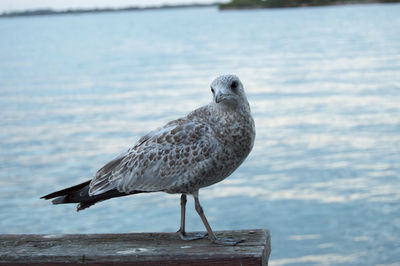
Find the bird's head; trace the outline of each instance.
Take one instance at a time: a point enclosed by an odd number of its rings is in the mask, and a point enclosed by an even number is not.
[[[223,107],[234,107],[243,103],[247,103],[247,99],[244,90],[243,86],[240,80],[236,75],[232,75],[228,74],[229,75],[223,75],[216,78],[211,84],[211,91],[213,95],[213,104]]]

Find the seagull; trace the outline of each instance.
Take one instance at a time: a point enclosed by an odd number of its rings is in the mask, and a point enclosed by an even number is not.
[[[43,199],[53,199],[52,204],[78,203],[77,211],[85,209],[100,201],[112,198],[142,193],[157,192],[164,192],[174,194],[180,194],[181,216],[180,227],[177,232],[182,240],[193,240],[208,237],[212,243],[227,245],[235,245],[243,240],[236,241],[229,238],[217,238],[210,227],[199,200],[199,189],[220,182],[233,173],[246,158],[252,149],[255,137],[255,126],[248,101],[241,80],[235,75],[221,75],[211,82],[212,101],[206,105],[194,110],[184,117],[174,120],[140,138],[135,145],[100,168],[92,179],[80,184],[45,195]],[[195,209],[200,217],[207,231],[206,234],[190,234],[185,231],[185,216],[187,195],[192,195],[195,203]]]

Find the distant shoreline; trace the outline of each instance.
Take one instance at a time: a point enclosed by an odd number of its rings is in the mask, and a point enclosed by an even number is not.
[[[389,3],[396,3],[400,2],[400,0],[337,0],[307,0],[309,1],[301,0],[269,0],[265,1],[261,0],[233,0],[228,3],[222,3],[218,6],[220,10],[229,10],[252,9],[275,8],[288,8],[305,7],[328,6],[346,5],[357,4],[366,4]]]
[[[289,8],[302,7],[327,6],[357,4],[392,3],[398,3],[400,0],[351,0],[347,1],[343,0],[312,0],[307,2],[300,0],[270,0],[266,1],[260,0],[233,0],[228,3],[222,3],[218,2],[205,4],[186,4],[166,5],[142,7],[136,6],[117,8],[98,8],[76,9],[57,10],[49,9],[40,9],[17,11],[12,11],[0,13],[0,18],[24,17],[39,16],[64,15],[75,14],[109,13],[114,12],[124,12],[137,11],[156,10],[175,9],[194,8],[213,7],[217,7],[221,10],[261,9],[268,8]]]
[[[203,4],[189,4],[167,5],[155,6],[141,7],[135,6],[119,8],[99,8],[77,9],[58,10],[48,9],[40,9],[30,10],[16,11],[4,12],[0,14],[0,18],[20,17],[39,16],[63,15],[76,14],[106,13],[115,12],[143,11],[150,10],[178,9],[187,8],[191,8],[210,7],[215,6],[217,7],[221,4],[216,2],[217,3]]]

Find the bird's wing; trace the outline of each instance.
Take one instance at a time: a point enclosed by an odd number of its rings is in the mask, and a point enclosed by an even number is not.
[[[180,119],[171,122],[162,128],[149,133],[138,141],[138,144],[100,169],[90,183],[90,195],[95,195],[100,194],[112,189],[117,188],[119,192],[129,193],[132,191],[167,191],[174,187],[190,182],[194,182],[192,179],[197,176],[206,175],[208,170],[215,166],[215,156],[218,151],[217,141],[210,126],[204,123],[184,119]]]

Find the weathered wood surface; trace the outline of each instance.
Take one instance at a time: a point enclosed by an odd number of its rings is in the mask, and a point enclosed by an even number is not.
[[[176,233],[141,233],[119,234],[80,234],[58,235],[0,235],[0,265],[24,265],[28,264],[47,265],[72,265],[76,264],[95,265],[267,265],[270,253],[270,234],[268,230],[255,230],[229,231],[216,231],[217,237],[232,237],[236,239],[242,239],[246,241],[235,246],[224,246],[211,243],[206,239],[191,241],[182,241]]]

